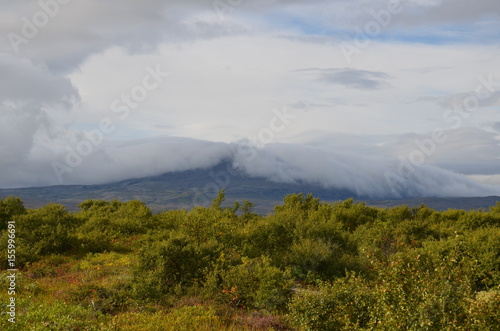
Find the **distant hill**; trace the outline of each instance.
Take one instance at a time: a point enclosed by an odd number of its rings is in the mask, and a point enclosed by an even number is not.
[[[237,200],[241,202],[244,198],[256,204],[255,211],[264,214],[272,211],[273,206],[281,203],[285,195],[292,193],[311,193],[322,200],[331,202],[345,199],[352,197],[373,206],[388,207],[404,204],[411,206],[418,206],[423,203],[432,208],[439,210],[445,210],[450,208],[463,209],[470,209],[487,208],[496,204],[500,197],[496,196],[489,197],[437,198],[426,197],[398,200],[375,200],[357,196],[348,190],[328,189],[304,183],[289,184],[285,183],[277,183],[264,178],[251,177],[233,169],[229,163],[222,163],[210,169],[200,169],[167,173],[159,176],[124,180],[119,182],[99,185],[66,185],[12,189],[0,189],[0,199],[11,195],[20,197],[28,208],[37,208],[51,202],[63,204],[70,210],[77,210],[79,203],[88,199],[121,200],[119,201],[140,200],[144,202],[154,210],[185,208],[189,209],[197,205],[207,206],[221,188],[225,188],[226,198],[226,203],[230,204]]]
[[[495,206],[497,202],[500,202],[500,196],[489,196],[487,197],[458,197],[442,198],[426,197],[409,199],[395,200],[366,200],[367,204],[374,206],[385,208],[388,208],[400,205],[407,205],[411,207],[415,207],[424,204],[433,209],[441,211],[449,209],[462,209],[466,210],[475,209],[487,209],[491,206]]]

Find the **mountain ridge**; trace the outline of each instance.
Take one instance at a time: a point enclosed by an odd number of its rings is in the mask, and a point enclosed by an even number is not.
[[[251,177],[233,167],[231,163],[226,161],[210,168],[201,168],[165,173],[160,175],[140,178],[133,178],[105,184],[89,185],[60,185],[40,187],[5,189],[0,189],[0,199],[11,195],[20,197],[28,208],[37,208],[51,202],[62,204],[72,211],[78,209],[77,205],[87,199],[118,200],[124,201],[135,200],[143,201],[153,210],[173,209],[182,208],[190,209],[195,206],[208,206],[219,190],[224,188],[226,195],[226,203],[231,203],[245,199],[255,203],[255,211],[262,214],[271,212],[274,206],[281,203],[285,195],[295,193],[312,194],[324,201],[332,202],[352,198],[365,202],[369,205],[380,207],[391,207],[404,204],[411,206],[418,206],[423,203],[433,209],[442,210],[451,208],[456,209],[474,209],[487,208],[494,205],[500,200],[499,196],[475,197],[446,197],[442,198],[432,197],[416,197],[405,199],[389,199],[382,197],[375,199],[369,197],[357,196],[354,192],[344,189],[328,188],[302,182],[288,183],[280,183],[261,177]]]

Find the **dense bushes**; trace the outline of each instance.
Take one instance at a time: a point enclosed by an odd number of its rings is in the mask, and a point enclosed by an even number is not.
[[[271,265],[270,259],[263,256],[259,258],[242,258],[239,264],[234,265],[230,265],[226,268],[216,267],[214,271],[209,275],[205,284],[205,290],[208,295],[216,298],[232,307],[266,309],[272,311],[280,310],[286,307],[286,304],[291,295],[291,289],[294,283],[289,270],[284,271]]]
[[[75,252],[78,247],[78,241],[76,237],[75,230],[81,223],[61,205],[55,204],[50,204],[37,210],[28,210],[26,213],[16,212],[10,217],[15,221],[16,233],[16,265],[24,265],[25,263],[39,260],[43,256],[53,254]],[[4,230],[1,237],[0,244],[3,247],[7,247],[7,231]]]
[[[0,230],[4,230],[8,228],[7,227],[8,222],[12,220],[14,216],[25,214],[26,210],[21,200],[17,197],[12,197],[10,196],[5,199],[0,201]]]
[[[301,330],[495,330],[500,324],[500,203],[486,211],[447,210],[441,213],[423,206],[412,208],[403,206],[387,209],[374,208],[350,199],[331,205],[309,195],[296,194],[285,197],[284,202],[265,217],[252,213],[253,204],[246,201],[225,208],[222,191],[210,207],[165,211],[154,215],[144,203],[137,201],[128,202],[89,200],[80,204],[80,211],[72,215],[62,205],[50,204],[40,209],[26,210],[19,198],[0,199],[0,245],[7,247],[7,223],[10,219],[16,223],[16,264],[22,267],[23,277],[19,278],[19,294],[37,297],[50,296],[50,301],[35,305],[24,301],[31,311],[20,310],[21,325],[26,329],[40,327],[74,329],[145,329],[140,317],[149,318],[166,329],[172,324],[176,330],[203,328],[217,330],[223,328],[245,329],[245,325],[265,325],[283,329],[291,327]],[[61,277],[68,280],[63,289],[50,289],[50,284]],[[127,325],[126,318],[130,318],[139,326]],[[66,317],[57,320],[57,313],[64,313]],[[88,322],[74,319],[87,318]]]
[[[136,273],[136,280],[138,292],[141,297],[148,298],[157,298],[170,293],[176,293],[180,294],[194,284],[202,282],[207,268],[215,258],[215,250],[213,246],[209,245],[194,245],[185,237],[174,237],[167,240],[153,243],[144,247],[140,254],[139,261]]]
[[[372,290],[368,286],[367,281],[353,273],[349,273],[345,278],[341,278],[331,283],[321,282],[317,288],[313,289],[299,289],[289,305],[289,318],[294,326],[304,330],[357,330],[369,326],[371,319],[371,314],[375,304],[376,298]]]

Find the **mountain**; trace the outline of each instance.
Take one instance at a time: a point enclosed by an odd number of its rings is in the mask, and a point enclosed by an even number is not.
[[[140,200],[156,211],[164,209],[184,208],[189,209],[197,205],[208,206],[219,190],[224,188],[226,195],[226,203],[231,204],[235,201],[241,201],[245,199],[255,203],[255,211],[264,214],[272,211],[273,206],[281,203],[285,195],[293,193],[310,193],[324,201],[332,202],[353,197],[357,200],[364,201],[369,205],[381,207],[390,207],[403,204],[411,206],[417,206],[423,203],[432,208],[439,210],[444,210],[449,208],[466,209],[488,208],[500,200],[498,196],[485,197],[441,198],[431,198],[427,197],[399,200],[376,200],[357,196],[348,190],[328,189],[305,183],[277,183],[264,178],[256,177],[251,177],[233,168],[230,162],[223,162],[216,166],[208,169],[198,169],[167,173],[159,176],[131,179],[113,183],[97,185],[65,185],[11,189],[0,189],[0,199],[11,195],[20,197],[28,208],[37,208],[51,202],[63,204],[70,210],[78,210],[77,204],[88,199],[99,199],[110,200],[117,199],[121,201]]]

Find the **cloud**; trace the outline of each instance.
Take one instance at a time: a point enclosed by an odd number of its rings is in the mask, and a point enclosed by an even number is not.
[[[0,78],[0,98],[3,102],[20,103],[34,103],[40,105],[44,104],[59,103],[68,107],[79,100],[78,92],[68,79],[54,74],[41,66],[34,65],[31,61],[21,59],[5,54],[0,53],[0,71],[2,75]]]
[[[68,148],[56,149],[50,149],[45,146],[35,146],[30,154],[30,162],[3,164],[0,176],[0,188],[11,187],[42,186],[65,184],[103,184],[130,178],[135,178],[151,176],[169,172],[209,167],[231,157],[234,146],[228,144],[203,141],[186,138],[169,137],[128,141],[108,141],[91,147],[92,153],[87,156],[78,153],[82,150],[72,146]],[[87,135],[69,131],[65,139],[81,141],[91,141]]]
[[[340,85],[347,88],[367,90],[371,90],[385,88],[390,85],[386,82],[392,77],[386,73],[349,68],[329,68],[325,69],[313,68],[301,69],[296,71],[307,74],[312,74],[318,77],[318,80],[330,84]]]
[[[296,144],[273,144],[257,147],[244,142],[236,143],[219,143],[183,138],[166,137],[161,138],[119,142],[109,142],[97,147],[91,155],[82,159],[80,163],[69,171],[61,173],[64,179],[64,184],[101,184],[125,179],[159,175],[163,173],[184,170],[209,168],[223,162],[230,161],[242,172],[253,177],[262,177],[278,183],[305,183],[331,189],[348,190],[361,197],[376,198],[396,198],[426,196],[481,196],[500,194],[500,188],[478,183],[462,175],[430,165],[416,166],[411,173],[402,173],[400,163],[396,158],[363,154],[354,149],[330,151]],[[33,180],[34,169],[38,174],[38,179],[43,178],[38,184],[43,185],[60,184],[52,166],[54,159],[66,166],[68,156],[75,159],[75,150],[68,152],[59,152],[44,158],[40,154],[31,167],[17,167],[13,164],[0,174],[0,181],[4,187],[9,187],[15,182],[22,185]]]
[[[163,43],[188,43],[198,40],[266,31],[296,38],[328,35],[331,40],[352,32],[350,24],[354,21],[357,25],[373,20],[369,10],[387,10],[387,1],[326,1],[322,0],[310,1],[303,0],[289,1],[257,1],[227,2],[223,9],[217,9],[213,1],[197,0],[174,0],[170,1],[148,0],[139,2],[134,0],[74,0],[59,6],[59,10],[29,43],[20,45],[20,55],[46,65],[55,70],[68,72],[82,63],[90,55],[102,52],[111,47],[124,47],[133,54],[153,51]],[[397,28],[402,25],[426,27],[451,23],[466,23],[473,25],[474,31],[479,29],[483,35],[495,36],[498,27],[499,3],[495,0],[481,0],[472,2],[467,0],[449,1],[403,1],[404,11],[388,26],[387,30]],[[0,51],[12,53],[11,44],[6,36],[11,32],[20,34],[24,23],[22,17],[32,20],[35,14],[43,10],[37,0],[4,3],[0,12]],[[483,17],[490,17],[491,21],[485,22]],[[433,32],[441,32],[440,28]]]
[[[439,106],[442,109],[453,109],[458,106],[463,108],[464,101],[469,97],[476,97],[478,101],[478,107],[488,107],[500,105],[500,91],[495,91],[490,93],[487,98],[477,98],[477,94],[474,92],[465,92],[449,94],[437,96],[423,96],[418,98],[416,102],[432,102]]]
[[[469,175],[468,177],[478,182],[483,183],[489,185],[495,185],[500,186],[500,175]]]
[[[289,107],[301,110],[308,111],[313,108],[320,108],[329,107],[332,105],[326,104],[316,103],[305,100],[300,100],[294,103],[290,104],[289,103]]]
[[[358,194],[400,196],[424,194],[432,195],[489,193],[489,188],[456,173],[483,176],[498,176],[498,142],[495,124],[486,132],[477,128],[486,123],[498,123],[499,90],[481,104],[481,109],[462,121],[464,128],[447,132],[449,139],[402,183],[389,185],[384,175],[388,171],[398,171],[399,156],[407,157],[416,147],[413,140],[429,138],[426,133],[443,124],[442,111],[470,94],[478,83],[476,77],[496,72],[500,60],[498,6],[497,0],[407,0],[401,14],[393,16],[390,24],[354,57],[350,68],[342,68],[346,62],[338,41],[374,18],[371,9],[376,12],[387,9],[387,0],[364,1],[324,0],[229,1],[223,12],[218,11],[210,0],[107,0],[74,0],[60,6],[60,11],[26,44],[20,44],[20,53],[14,53],[7,37],[9,33],[21,33],[24,18],[30,20],[41,8],[38,0],[2,2],[0,10],[0,187],[60,184],[52,166],[54,161],[62,164],[103,118],[110,118],[116,127],[79,165],[64,173],[64,183],[100,183],[134,177],[149,176],[169,171],[208,167],[224,159],[238,160],[243,171],[278,181],[314,183],[349,189]],[[141,84],[146,67],[158,66],[172,74],[122,121],[111,109],[111,102]],[[273,143],[257,149],[255,159],[248,161],[239,154],[237,142],[244,138],[256,137],[270,127],[274,109],[280,109],[289,104],[297,118],[271,139]],[[420,97],[430,103],[408,103]]]
[[[467,0],[405,0],[395,2],[402,10],[398,13],[393,15],[389,25],[385,29],[392,30],[396,30],[406,26],[405,33],[411,32],[410,27],[414,31],[416,29],[434,27],[434,33],[440,33],[446,27],[456,27],[464,24],[473,25],[477,28],[481,28],[481,23],[488,22],[497,23],[493,25],[499,26],[497,21],[500,14],[500,6],[497,0],[480,0],[472,2]],[[378,13],[388,9],[388,2],[384,0],[375,0],[373,1],[360,1],[357,6],[353,6],[351,14],[356,17],[355,21],[358,23],[373,20],[373,15],[371,11]],[[492,32],[493,26],[487,27]],[[430,30],[426,32],[432,34]],[[461,31],[454,31],[457,33]]]
[[[39,183],[37,168],[40,160],[33,154],[38,146],[42,146],[63,132],[55,123],[55,121],[49,113],[64,113],[71,111],[72,107],[80,101],[79,93],[67,78],[55,75],[41,66],[37,66],[27,60],[20,59],[0,53],[0,94],[0,168],[2,172],[1,184],[28,182],[35,184]]]
[[[416,24],[437,23],[441,24],[445,23],[464,22],[476,21],[496,15],[500,15],[500,6],[497,0],[480,0],[472,2],[465,0],[456,0],[422,1],[414,0],[409,2],[409,8],[408,17],[405,17],[404,24]]]
[[[498,138],[498,134],[476,128],[466,127],[444,131],[444,142],[440,143],[433,142],[431,138],[432,134],[408,134],[402,135],[382,147],[384,154],[394,157],[404,157],[408,158],[413,151],[423,151],[425,156],[425,163],[431,165],[444,169],[468,175],[492,175],[500,173],[500,160],[497,153],[500,149],[500,142]]]
[[[480,184],[459,174],[430,165],[414,166],[414,171],[410,173],[401,172],[401,162],[395,158],[372,155],[364,155],[354,150],[327,152],[310,147],[284,144],[272,144],[256,151],[255,157],[250,160],[244,155],[236,155],[235,159],[238,167],[250,175],[268,178],[277,182],[296,183],[307,183],[329,188],[344,189],[353,192],[357,195],[370,198],[397,198],[431,196],[449,197],[454,196],[484,196],[500,193],[500,187]]]
[[[211,1],[166,1],[149,0],[138,2],[134,0],[88,1],[74,0],[66,4],[59,5],[55,15],[49,19],[49,23],[37,29],[38,33],[26,43],[19,44],[19,55],[45,65],[58,72],[70,72],[81,64],[90,55],[102,52],[111,47],[122,47],[132,54],[144,53],[154,51],[162,42],[186,42],[231,34],[241,34],[244,29],[241,25],[234,22],[220,22],[212,18],[212,22],[203,19],[200,13],[208,13],[215,19],[217,15]],[[22,19],[23,17],[32,22],[32,17],[37,13],[46,11],[35,1],[24,1],[8,7],[0,16],[0,31],[3,37],[0,42],[0,51],[7,53],[14,53],[12,43],[7,37],[9,33],[15,33],[23,38],[23,27],[26,23]]]
[[[88,56],[102,52],[111,47],[123,47],[133,54],[151,52],[164,43],[185,43],[228,36],[266,32],[291,38],[320,38],[319,43],[327,43],[352,32],[350,24],[353,20],[358,25],[373,20],[369,9],[377,11],[387,9],[387,1],[357,2],[345,1],[304,1],[257,1],[227,2],[221,11],[216,8],[213,1],[195,0],[177,0],[167,1],[149,0],[138,2],[134,0],[111,0],[107,1],[89,0],[75,0],[60,6],[56,14],[47,24],[40,28],[38,34],[26,44],[21,44],[19,55],[45,65],[60,72],[69,72],[83,63]],[[481,28],[482,34],[494,35],[498,29],[494,16],[499,14],[499,6],[496,0],[486,0],[474,1],[458,0],[429,2],[415,1],[403,2],[405,10],[387,27],[388,31],[401,25],[425,26],[455,22],[475,24],[474,31]],[[23,17],[31,21],[35,14],[44,11],[37,0],[3,4],[0,13],[0,51],[13,54],[12,45],[7,37],[10,32],[22,35]],[[493,17],[492,24],[486,24],[482,17]]]

